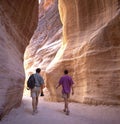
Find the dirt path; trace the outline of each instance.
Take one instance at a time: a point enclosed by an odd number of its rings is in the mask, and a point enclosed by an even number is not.
[[[45,102],[42,97],[41,99],[40,97],[38,110],[39,112],[35,115],[34,116],[30,113],[32,112],[31,105],[31,98],[29,97],[24,97],[23,100],[23,102],[20,108],[16,109],[13,109],[0,123],[1,124],[68,124],[66,123],[71,124],[120,124],[120,107],[106,106],[92,106],[80,104],[72,103],[70,103],[70,106],[71,112],[69,116],[65,115],[66,114],[62,111],[63,107],[63,103]]]

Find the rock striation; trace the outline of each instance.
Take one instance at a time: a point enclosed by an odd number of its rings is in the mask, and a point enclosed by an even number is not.
[[[120,28],[120,4],[119,0],[93,0],[92,2],[89,0],[58,0],[58,5],[59,9],[60,19],[58,17],[58,11],[56,12],[57,3],[53,0],[49,0],[47,1],[42,1],[41,3],[38,28],[33,37],[26,51],[25,58],[25,66],[27,74],[34,71],[36,67],[41,67],[43,71],[43,75],[46,83],[46,86],[48,90],[47,95],[45,95],[46,99],[56,101],[61,101],[60,96],[61,92],[60,89],[56,91],[55,87],[59,79],[63,74],[64,69],[68,69],[75,83],[74,87],[75,91],[75,95],[71,96],[71,100],[76,102],[92,104],[120,104],[120,58],[120,51],[119,53],[120,45],[120,34],[119,36]],[[63,31],[63,36],[61,39],[61,26]],[[54,17],[52,14],[55,12]],[[61,25],[60,20],[63,24]]]
[[[38,1],[36,0],[25,0],[21,1],[17,0],[0,0],[0,71],[0,119],[14,107],[16,107],[20,105],[22,100],[24,85],[25,75],[23,65],[23,57],[25,49],[28,44],[30,39],[33,34],[35,29],[36,29],[38,18]]]
[[[120,8],[118,0],[93,0],[92,2],[88,0],[59,0],[59,10],[61,19],[63,26],[63,36],[62,45],[53,61],[49,65],[46,70],[47,83],[52,101],[58,99],[58,95],[60,95],[60,91],[57,91],[52,87],[56,85],[57,81],[62,74],[64,69],[68,69],[75,82],[75,95],[71,97],[72,102],[73,101],[92,104],[120,104],[120,58],[120,51],[119,53],[120,45],[120,34],[119,36],[120,28]]]
[[[38,26],[31,40],[29,45],[27,46],[24,57],[24,66],[26,73],[26,80],[30,74],[35,72],[35,70],[38,66],[39,67],[42,69],[42,73],[44,76],[45,77],[45,71],[48,66],[54,58],[57,52],[61,45],[62,29],[62,25],[61,23],[59,14],[58,9],[58,1],[56,0],[50,0],[44,1],[46,0],[41,0],[40,4],[39,5],[39,17]],[[45,79],[47,78],[43,78]]]

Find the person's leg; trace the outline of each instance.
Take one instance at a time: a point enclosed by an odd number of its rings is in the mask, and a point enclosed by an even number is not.
[[[37,94],[36,87],[31,90],[32,103],[33,113],[32,112],[33,116],[36,112],[36,105],[37,99],[36,101]]]
[[[37,108],[38,104],[38,97],[36,97],[36,112],[38,112]]]
[[[35,114],[36,106],[36,97],[32,97],[32,102],[33,112],[33,116]]]
[[[69,93],[68,95],[67,93],[64,99],[65,105],[65,109],[64,109],[66,113],[66,115],[69,115],[69,111],[70,113],[69,109],[69,105],[68,107],[69,101],[68,102],[69,97]]]
[[[63,93],[62,96],[64,99],[64,110],[63,110],[65,113],[68,107],[67,96],[67,94]]]
[[[66,110],[70,109],[68,107],[68,99],[66,98],[64,98],[65,106],[65,110]]]
[[[39,100],[40,89],[41,88],[37,87],[36,98],[36,114],[38,112],[37,108]]]

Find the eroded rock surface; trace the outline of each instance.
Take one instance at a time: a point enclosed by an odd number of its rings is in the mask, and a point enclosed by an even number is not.
[[[38,17],[38,2],[37,0],[33,0],[27,1],[29,0],[24,1],[14,0],[0,0],[0,71],[0,119],[8,112],[14,107],[19,106],[21,102],[23,93],[25,75],[23,65],[23,57],[25,49],[28,44],[31,37],[37,25]]]
[[[93,0],[92,2],[89,0],[60,0],[58,1],[60,17],[63,25],[63,37],[61,45],[57,43],[60,41],[61,43],[61,37],[58,37],[57,41],[54,39],[55,33],[51,34],[50,32],[55,25],[51,26],[53,19],[48,18],[53,13],[46,11],[44,4],[42,5],[44,9],[42,9],[43,13],[40,15],[39,26],[37,32],[34,36],[32,41],[28,48],[27,54],[25,59],[27,59],[26,66],[27,72],[33,71],[36,67],[40,66],[45,73],[43,73],[49,93],[50,96],[46,95],[47,99],[52,100],[60,100],[59,98],[61,93],[60,89],[56,91],[55,87],[59,79],[63,74],[64,69],[68,69],[75,82],[75,95],[71,96],[71,100],[78,102],[94,104],[120,104],[120,59],[120,51],[119,53],[120,45],[120,34],[119,36],[120,28],[120,5],[118,0]],[[50,9],[48,5],[52,5],[53,0],[49,0],[49,4],[46,3],[47,9]],[[61,30],[59,27],[56,31],[57,32]],[[31,48],[32,53],[28,52]],[[46,26],[40,26],[44,24]],[[51,35],[52,37],[53,40],[51,40]]]
[[[44,75],[44,79],[46,79],[45,76],[45,71],[48,66],[54,58],[57,52],[61,45],[62,29],[62,25],[61,23],[59,14],[58,9],[58,4],[57,0],[46,0],[48,1],[41,0],[41,2],[39,6],[39,19],[38,26],[25,52],[25,54],[24,59],[25,59],[24,63],[26,72],[26,79],[31,73],[35,72],[36,68],[39,67],[42,69],[42,74]]]
[[[53,87],[58,79],[63,73],[63,69],[68,69],[75,82],[75,95],[71,99],[74,101],[87,103],[94,104],[120,104],[120,74],[120,51],[119,53],[120,45],[120,34],[119,36],[120,28],[120,17],[119,4],[117,0],[93,0],[92,2],[88,0],[69,0],[71,1],[63,0],[59,0],[59,9],[63,26],[63,45],[59,50],[56,57],[48,67],[46,71],[47,73],[47,79],[49,90],[53,100],[59,98],[55,96],[61,92],[56,91]]]

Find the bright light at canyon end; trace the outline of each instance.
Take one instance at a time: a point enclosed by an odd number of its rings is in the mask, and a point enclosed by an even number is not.
[[[41,0],[39,0],[39,4],[40,4]]]

